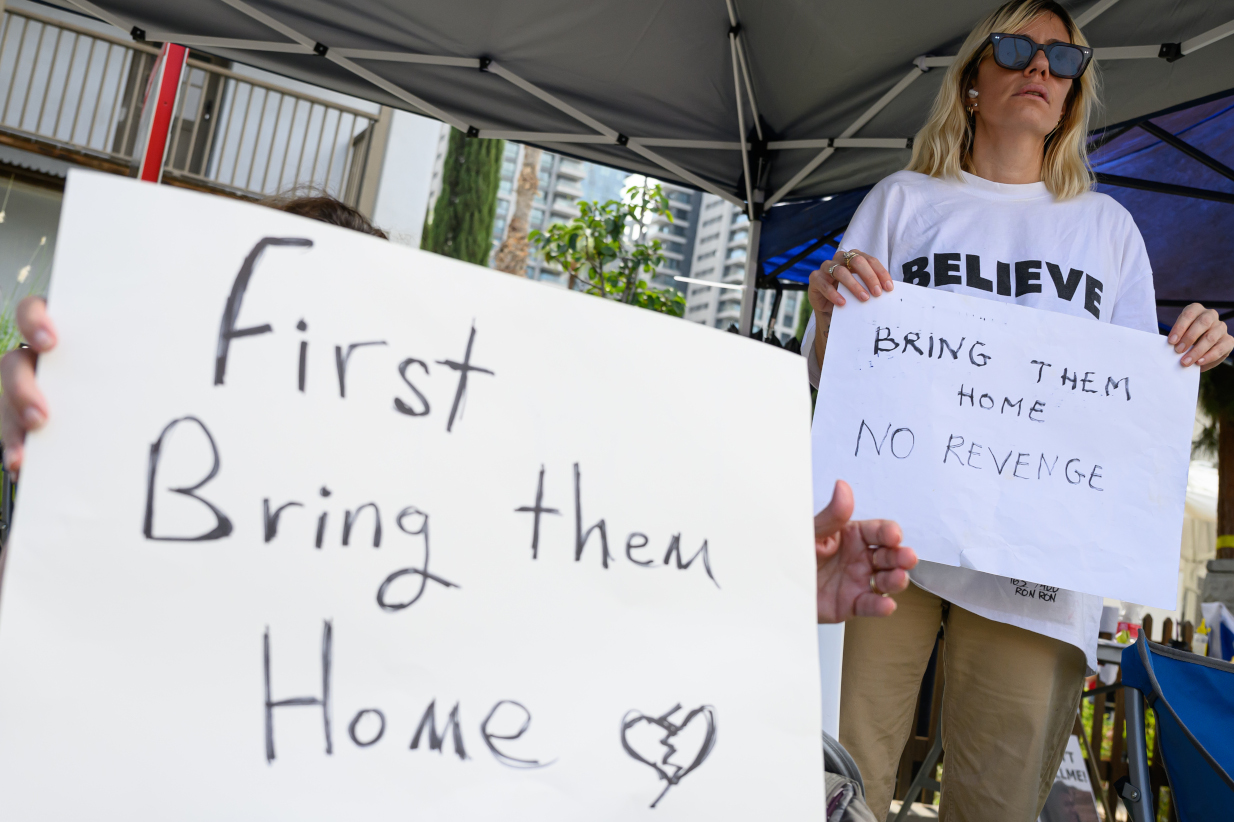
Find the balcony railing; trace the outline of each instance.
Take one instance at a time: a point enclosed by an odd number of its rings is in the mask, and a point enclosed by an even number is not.
[[[255,199],[301,186],[323,191],[355,205],[377,119],[374,114],[268,84],[193,55],[187,62],[172,122],[163,178],[171,182]],[[153,45],[131,42],[30,12],[6,10],[0,28],[0,141],[116,173],[126,173],[133,163],[146,85],[159,51]]]

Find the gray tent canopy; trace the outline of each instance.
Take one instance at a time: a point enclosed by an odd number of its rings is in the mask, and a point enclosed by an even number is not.
[[[817,197],[870,184],[905,165],[912,136],[924,121],[947,65],[966,34],[1000,0],[958,0],[945,4],[881,0],[851,3],[786,0],[738,4],[737,0],[554,0],[418,2],[395,0],[56,0],[115,25],[139,39],[178,43],[351,95],[436,118],[473,136],[508,139],[700,188],[748,208],[752,223],[741,327],[748,334],[753,318],[759,220],[763,210],[789,198]],[[1094,46],[1104,88],[1098,127],[1128,121],[1234,87],[1234,0],[1085,0],[1066,3]]]

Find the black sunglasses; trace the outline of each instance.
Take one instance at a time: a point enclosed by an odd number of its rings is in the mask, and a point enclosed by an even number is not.
[[[1042,45],[1023,35],[999,33],[992,33],[989,38],[996,64],[1006,69],[1018,71],[1027,67],[1039,50],[1045,53],[1051,74],[1062,79],[1077,79],[1084,73],[1090,62],[1094,51],[1090,48],[1069,43],[1058,42]]]

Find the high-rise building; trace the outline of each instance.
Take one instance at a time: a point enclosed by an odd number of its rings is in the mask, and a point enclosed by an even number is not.
[[[654,286],[684,291],[684,284],[673,277],[689,275],[692,268],[692,251],[697,233],[697,215],[704,195],[691,189],[545,151],[541,157],[538,189],[529,220],[529,229],[542,229],[553,223],[566,222],[579,216],[578,201],[583,200],[598,202],[622,199],[624,191],[631,185],[660,185],[669,200],[672,220],[658,217],[649,224],[647,239],[659,239],[666,260],[651,279]],[[518,176],[522,167],[525,147],[509,141],[505,146],[492,235],[492,251],[496,251],[504,240],[515,203]],[[430,214],[441,187],[441,175],[448,147],[449,126],[442,125],[431,183],[428,209]],[[526,275],[530,278],[564,286],[567,277],[549,267],[533,252],[529,258]]]
[[[701,211],[697,223],[697,238],[693,245],[691,279],[715,281],[715,285],[690,283],[686,295],[686,319],[725,330],[740,323],[740,312],[749,240],[749,220],[744,210],[712,194],[702,194]],[[804,292],[786,291],[781,301],[774,332],[783,343],[794,336],[798,315],[804,302]],[[755,330],[767,328],[774,299],[774,292],[762,291],[756,304],[753,326]]]
[[[651,280],[652,285],[662,288],[671,288],[685,295],[685,283],[674,278],[691,276],[693,257],[692,252],[698,233],[698,216],[703,197],[700,192],[675,184],[639,176],[630,176],[626,185],[659,185],[669,201],[670,219],[658,216],[650,222],[647,240],[660,240],[662,253],[665,259]]]

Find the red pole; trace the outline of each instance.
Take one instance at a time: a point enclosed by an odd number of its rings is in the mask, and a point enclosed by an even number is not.
[[[144,101],[137,149],[135,153],[136,175],[141,180],[157,183],[161,182],[169,142],[168,138],[172,124],[183,70],[188,56],[188,48],[167,42],[163,46],[150,76]]]

